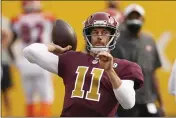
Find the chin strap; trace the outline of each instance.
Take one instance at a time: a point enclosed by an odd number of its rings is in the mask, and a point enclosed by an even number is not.
[[[96,54],[97,54],[103,51],[108,51],[109,49],[105,47],[106,48],[102,48],[94,47],[95,48],[91,48],[90,51]]]

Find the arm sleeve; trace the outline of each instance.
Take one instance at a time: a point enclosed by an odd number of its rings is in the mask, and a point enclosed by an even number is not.
[[[173,95],[176,95],[176,59],[175,62],[173,66],[172,70],[169,81],[168,90],[169,88],[169,93]]]
[[[38,65],[44,69],[50,72],[57,74],[58,72],[58,68],[59,56],[57,56],[52,53],[48,52],[48,49],[46,45],[38,43],[35,43],[28,46],[29,47],[24,48],[23,52],[24,56],[29,62],[34,63]]]
[[[124,109],[131,109],[135,104],[135,97],[134,82],[131,80],[122,80],[122,83],[119,88],[115,89],[113,89],[115,95],[117,99],[121,105]]]

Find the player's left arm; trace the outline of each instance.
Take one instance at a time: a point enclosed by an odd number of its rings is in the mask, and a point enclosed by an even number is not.
[[[107,52],[100,52],[98,55],[98,56],[100,60],[99,62],[101,67],[104,69],[108,76],[111,82],[113,89],[115,95],[117,99],[121,105],[124,109],[131,109],[135,104],[135,96],[134,83],[133,79],[135,79],[139,77],[143,77],[142,72],[139,66],[133,65],[134,66],[129,65],[127,69],[121,70],[125,73],[123,77],[125,78],[119,78],[119,77],[113,67],[113,58],[111,54]],[[126,74],[125,72],[126,70]]]
[[[121,80],[114,70],[110,71],[107,72],[107,73],[110,79],[111,83],[112,84],[114,93],[117,99],[121,105],[124,109],[131,109],[135,104],[135,94],[134,85],[134,81],[130,80]]]
[[[154,56],[153,54],[154,58],[154,66],[152,83],[155,91],[155,93],[157,97],[157,99],[160,105],[160,109],[161,108],[164,110],[164,107],[160,92],[159,87],[158,83],[159,85],[158,79],[160,78],[157,78],[156,72],[158,68],[160,68],[162,66],[159,53],[158,52],[157,47],[154,41]],[[164,113],[164,111],[162,112]]]
[[[130,109],[134,106],[136,101],[135,102],[135,98],[136,92],[135,94],[135,89],[137,89],[141,87],[143,83],[143,76],[141,68],[136,64],[135,63],[131,63],[126,66],[126,67],[121,70],[121,73],[124,73],[121,76],[116,73],[114,69],[111,71],[107,72],[108,76],[112,79],[110,79],[113,87],[113,89],[117,99],[121,105],[124,109]],[[118,85],[118,81],[121,81],[121,85],[119,87]]]

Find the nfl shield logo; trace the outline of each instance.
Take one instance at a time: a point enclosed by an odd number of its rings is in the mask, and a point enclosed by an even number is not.
[[[113,68],[115,68],[119,65],[116,63],[115,63],[113,64]]]

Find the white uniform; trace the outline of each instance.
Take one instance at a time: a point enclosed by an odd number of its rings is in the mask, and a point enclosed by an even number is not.
[[[2,65],[10,65],[12,60],[11,59],[8,53],[8,52],[7,48],[5,48],[1,47],[1,44],[0,46],[0,50],[1,54],[0,53],[1,62],[2,66],[1,64],[1,71],[0,69],[1,73],[0,71],[1,75],[1,80],[3,75],[3,70]],[[8,18],[4,16],[3,15],[1,19],[0,19],[2,24],[0,25],[2,26],[1,29],[6,31],[11,32],[10,26],[10,22]]]
[[[10,30],[10,24],[9,19],[5,18],[7,17],[2,16],[0,20],[1,20],[1,27],[2,25],[1,29],[6,30]],[[1,65],[4,61],[4,63],[8,63],[8,58],[7,60],[8,56],[6,52],[5,54],[6,51],[4,49],[3,50],[0,43],[0,53],[1,52],[0,56],[1,60]],[[0,71],[1,76],[1,80],[2,78],[3,71],[2,68],[2,64],[1,66],[1,70],[0,68],[1,73]],[[0,42],[1,43],[3,41]],[[2,38],[1,39],[2,41]],[[2,56],[1,57],[1,55],[2,55]]]
[[[10,64],[11,61],[9,56],[7,52],[7,49],[2,49],[1,54],[2,52],[2,56],[1,60],[3,64]],[[10,22],[8,18],[3,16],[2,17],[1,21],[2,23],[2,28],[1,26],[2,30],[10,31]],[[1,48],[0,47],[0,49],[1,49]]]
[[[52,83],[51,74],[47,71],[38,66],[38,65],[30,63],[27,59],[23,57],[22,51],[25,47],[31,44],[36,42],[41,43],[47,44],[47,43],[51,42],[51,34],[54,18],[54,17],[48,14],[42,13],[30,13],[28,14],[23,14],[13,19],[12,20],[13,26],[13,30],[17,35],[19,37],[21,41],[20,45],[18,45],[18,52],[22,55],[18,55],[18,57],[16,57],[16,64],[20,71],[22,78],[22,80],[26,95],[27,103],[32,103],[33,101],[33,96],[34,92],[39,92],[41,102],[45,102],[52,103],[53,99],[53,87]]]
[[[169,93],[176,96],[176,60],[175,60],[172,70],[169,81],[169,87],[168,85],[169,89]]]

